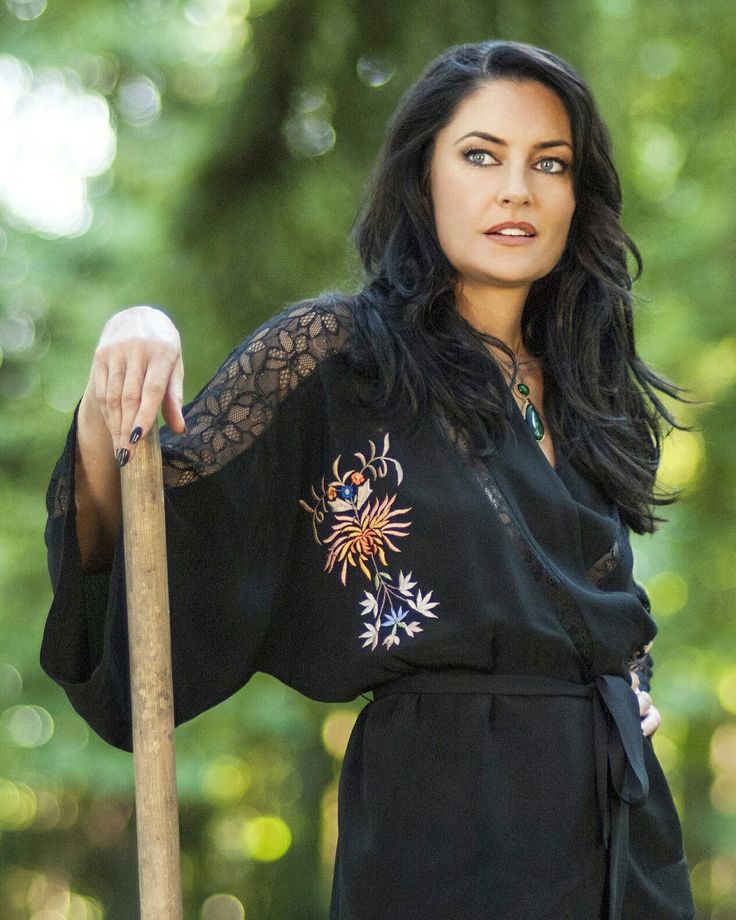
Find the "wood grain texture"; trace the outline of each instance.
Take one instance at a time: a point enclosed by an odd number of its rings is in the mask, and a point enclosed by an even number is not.
[[[156,425],[138,445],[135,455],[121,472],[129,637],[137,831],[141,920],[182,920],[178,808],[176,785],[170,627],[162,468],[158,431]]]

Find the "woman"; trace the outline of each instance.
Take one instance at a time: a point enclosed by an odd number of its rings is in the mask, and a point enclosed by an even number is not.
[[[649,648],[657,630],[643,589],[634,582],[628,533],[654,530],[654,506],[673,499],[653,494],[663,421],[675,424],[656,394],[679,392],[645,365],[635,351],[626,254],[640,255],[620,226],[621,198],[607,131],[579,74],[551,53],[521,43],[493,41],[451,48],[434,61],[403,99],[388,130],[355,235],[368,277],[358,294],[328,294],[287,307],[245,339],[184,411],[178,333],[163,313],[140,306],[113,316],[103,331],[88,384],[49,490],[48,544],[55,595],[44,638],[41,663],[100,735],[121,748],[131,748],[118,475],[162,405],[176,718],[183,722],[233,693],[260,669],[317,700],[346,701],[373,690],[352,731],[341,776],[331,920],[512,920],[694,918],[680,824],[650,738],[660,719],[648,695]]]

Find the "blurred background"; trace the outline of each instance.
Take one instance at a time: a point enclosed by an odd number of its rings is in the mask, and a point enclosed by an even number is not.
[[[451,44],[500,36],[542,45],[571,62],[588,79],[612,134],[624,192],[624,226],[642,250],[646,270],[635,286],[639,351],[657,369],[690,389],[706,405],[675,408],[697,430],[673,435],[666,444],[661,480],[685,490],[660,533],[635,540],[636,576],[648,589],[660,631],[654,646],[653,698],[664,719],[653,741],[679,808],[701,918],[736,919],[736,492],[734,386],[736,379],[735,278],[736,17],[728,0],[689,5],[676,0],[462,0],[310,0],[0,0],[0,840],[0,918],[18,920],[133,920],[137,906],[131,758],[93,736],[38,666],[38,651],[50,594],[43,543],[45,487],[87,377],[94,347],[105,320],[123,306],[145,302],[164,306],[182,331],[190,399],[239,339],[288,301],[361,282],[348,235],[389,114],[429,59]],[[318,705],[260,673],[237,696],[177,730],[186,917],[204,920],[316,920],[327,916],[336,836],[337,779],[347,738],[362,704]]]

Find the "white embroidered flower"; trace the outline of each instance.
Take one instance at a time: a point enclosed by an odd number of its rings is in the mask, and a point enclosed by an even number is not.
[[[411,571],[408,575],[404,575],[403,571],[400,571],[399,576],[399,582],[398,589],[401,594],[405,596],[411,595],[412,589],[416,586],[416,582],[411,581]]]
[[[360,602],[363,609],[360,616],[363,616],[370,613],[374,615],[378,613],[378,602],[376,597],[368,591],[364,591],[365,599]]]
[[[408,601],[409,605],[418,612],[427,617],[437,618],[437,615],[431,612],[431,608],[437,606],[439,602],[430,602],[432,591],[431,589],[426,595],[422,595],[421,590],[418,590],[416,600],[409,598]]]
[[[379,635],[379,626],[376,622],[375,623],[367,624],[366,631],[358,636],[367,640],[363,644],[363,648],[371,644],[371,652],[377,647]]]

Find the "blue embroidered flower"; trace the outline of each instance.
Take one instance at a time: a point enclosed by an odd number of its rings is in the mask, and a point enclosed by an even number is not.
[[[381,625],[385,627],[396,626],[401,625],[401,621],[404,620],[407,615],[408,611],[400,607],[396,610],[391,606],[391,612],[386,616]]]
[[[355,497],[356,491],[355,485],[349,484],[345,484],[340,487],[337,491],[339,496],[343,499],[348,501],[352,501]]]

